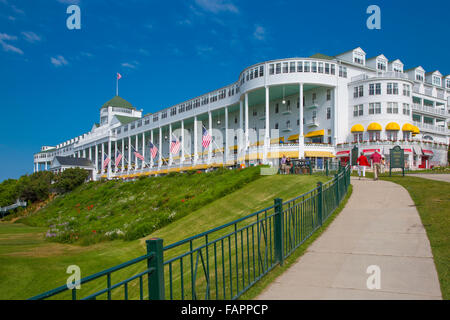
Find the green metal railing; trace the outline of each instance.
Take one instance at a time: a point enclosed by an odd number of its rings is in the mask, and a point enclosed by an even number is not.
[[[273,205],[224,225],[164,247],[162,239],[151,239],[147,241],[147,254],[135,259],[80,280],[80,284],[85,284],[95,279],[106,278],[106,289],[101,283],[88,295],[82,299],[145,299],[156,300],[167,299],[176,300],[217,299],[236,299],[276,266],[280,264],[314,233],[337,208],[347,193],[350,182],[350,167],[340,168],[331,180],[323,184],[319,182],[316,188],[289,201],[276,198]],[[72,292],[71,299],[78,299],[76,289],[69,289],[66,285],[34,297],[31,299],[45,299],[68,291]],[[122,270],[121,277],[126,279],[111,285],[111,275]]]

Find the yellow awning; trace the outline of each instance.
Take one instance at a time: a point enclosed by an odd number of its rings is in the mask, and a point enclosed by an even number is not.
[[[298,140],[299,138],[299,134],[295,134],[290,136],[289,136],[287,140],[289,141]]]
[[[387,124],[385,130],[388,131],[396,131],[400,130],[400,126],[396,123],[395,122],[391,122]]]
[[[315,137],[319,136],[323,136],[324,134],[324,129],[320,130],[312,131],[305,135],[305,138]]]
[[[378,123],[372,122],[374,123],[372,123],[367,127],[367,131],[381,131],[382,129],[381,125]]]
[[[364,132],[364,127],[360,124],[355,124],[351,129],[352,134],[353,133],[358,132]]]
[[[413,132],[411,132],[415,135],[420,133],[420,131],[418,127],[417,126],[413,126]]]
[[[231,150],[236,150],[239,148],[237,147],[239,146],[235,145],[228,148]]]
[[[414,126],[408,123],[407,123],[403,125],[402,130],[403,131],[409,132],[413,132],[414,130]]]
[[[323,151],[305,151],[305,157],[326,157],[330,158],[335,157],[331,152]]]
[[[297,151],[287,151],[283,152],[268,152],[267,158],[282,158],[284,154],[287,157],[294,158],[298,158],[299,156],[299,152]]]

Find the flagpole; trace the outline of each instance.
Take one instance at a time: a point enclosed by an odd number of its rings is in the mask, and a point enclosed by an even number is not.
[[[116,96],[118,96],[118,77],[116,74]]]

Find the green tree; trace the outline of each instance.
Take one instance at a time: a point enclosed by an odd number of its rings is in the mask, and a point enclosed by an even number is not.
[[[18,180],[14,179],[8,179],[0,183],[0,207],[2,207],[10,205],[16,201],[19,196],[18,187],[17,189],[18,184]]]
[[[55,177],[53,173],[49,171],[41,171],[29,175],[25,175],[21,177],[18,181],[18,193],[21,200],[34,202],[37,201],[42,201],[47,199],[50,193],[52,183]]]
[[[64,171],[56,176],[56,181],[54,187],[58,193],[64,193],[69,192],[85,182],[89,176],[89,172],[83,169],[77,168],[69,168]]]

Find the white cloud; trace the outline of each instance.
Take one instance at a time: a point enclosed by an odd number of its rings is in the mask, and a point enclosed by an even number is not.
[[[209,46],[197,46],[196,49],[198,55],[203,56],[204,56],[212,52],[213,50],[213,48]]]
[[[5,52],[14,52],[18,54],[23,55],[23,51],[19,48],[12,45],[4,41],[12,41],[17,40],[17,37],[15,36],[9,35],[5,33],[0,33],[0,44]]]
[[[138,50],[139,53],[146,56],[149,56],[149,51],[145,49],[142,48]]]
[[[35,43],[36,42],[41,41],[41,37],[36,34],[33,32],[22,32],[22,36],[23,35],[25,40],[31,43]]]
[[[63,57],[63,56],[59,55],[56,57],[51,57],[51,63],[56,67],[58,67],[63,66],[68,64],[67,60]]]
[[[238,13],[239,11],[237,7],[232,3],[230,1],[224,0],[195,0],[195,3],[204,10],[209,12],[216,13],[225,12]]]
[[[254,38],[258,40],[265,40],[266,35],[266,31],[265,28],[259,25],[256,25],[255,28],[255,30],[253,34]]]
[[[138,64],[140,64],[136,61],[132,61],[134,62],[125,62],[120,65],[123,67],[132,69],[136,69]]]
[[[188,19],[183,19],[185,20],[178,21],[177,24],[182,26],[185,25],[192,25],[192,21]]]

